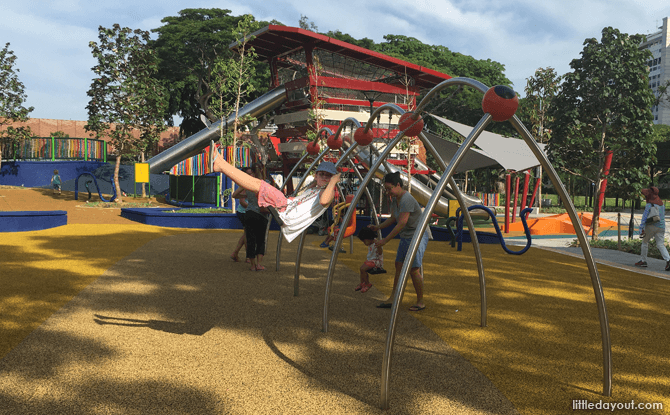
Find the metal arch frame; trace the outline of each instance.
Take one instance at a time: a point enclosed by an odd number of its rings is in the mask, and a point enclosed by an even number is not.
[[[451,159],[447,170],[443,174],[420,219],[420,224],[408,248],[408,256],[403,264],[398,285],[399,289],[394,293],[394,297],[383,360],[381,390],[381,397],[380,401],[382,409],[389,409],[389,384],[392,352],[399,307],[407,280],[410,266],[415,257],[420,242],[420,238],[425,231],[430,217],[439,197],[446,186],[447,181],[451,178],[455,169],[474,142],[491,120],[492,116],[486,112]],[[509,120],[538,159],[549,175],[563,202],[570,217],[580,243],[591,278],[599,314],[603,349],[603,395],[611,396],[612,379],[611,362],[611,342],[607,312],[602,287],[595,262],[583,228],[578,220],[575,208],[559,178],[545,155],[518,118],[514,116]],[[416,113],[444,86],[461,84],[473,87],[483,92],[489,90],[482,83],[467,78],[453,78],[439,84],[428,93],[417,109]]]
[[[487,315],[486,306],[486,288],[483,264],[475,229],[472,219],[467,209],[464,213],[470,230],[476,257],[479,274],[481,307],[481,325],[485,328]],[[329,319],[328,314],[329,308],[330,294],[334,273],[334,269],[339,253],[339,248],[343,239],[338,236],[334,244],[333,252],[329,266],[327,278],[322,326],[322,331],[327,333]],[[382,154],[377,153],[377,161],[370,166],[368,173],[362,182],[359,191],[364,188],[367,189],[368,184],[375,175],[379,167],[383,162],[386,166],[386,160],[390,152],[404,135],[401,131],[392,141],[388,143]],[[441,168],[445,171],[447,166],[439,154],[422,132],[419,137],[429,150],[439,162]],[[394,104],[385,104],[377,109],[371,116],[370,119],[374,119],[383,111],[388,109],[401,115],[406,111]],[[452,177],[449,183],[452,188],[458,201],[461,206],[466,206],[463,196]],[[352,202],[352,207],[357,204],[361,196],[357,193]],[[348,221],[354,213],[348,210],[343,220]],[[372,125],[368,121],[367,126]]]

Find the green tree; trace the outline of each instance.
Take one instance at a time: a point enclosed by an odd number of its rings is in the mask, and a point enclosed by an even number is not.
[[[70,138],[69,134],[59,130],[60,131],[51,132],[49,135],[49,137],[58,138]]]
[[[313,22],[309,20],[310,19],[306,16],[301,14],[301,16],[299,20],[299,27],[302,29],[313,31],[318,33],[318,29],[317,25]]]
[[[87,94],[91,98],[87,107],[89,119],[84,129],[94,133],[96,138],[108,135],[116,153],[116,161],[114,173],[114,182],[118,192],[121,193],[118,178],[122,156],[143,153],[151,142],[155,140],[165,128],[161,118],[167,106],[165,91],[153,76],[157,70],[157,60],[154,51],[148,46],[149,32],[122,27],[115,23],[112,28],[99,27],[98,42],[89,42],[94,57],[98,63],[92,69],[96,75]],[[122,201],[118,195],[116,201]]]
[[[7,126],[6,129],[0,131],[0,167],[2,162],[2,148],[13,148],[15,144],[33,136],[29,127],[15,127],[10,124],[17,122],[26,122],[29,118],[29,113],[33,111],[34,107],[25,108],[24,104],[27,98],[24,89],[24,85],[19,79],[18,75],[19,69],[15,67],[17,58],[12,50],[9,50],[10,43],[6,43],[4,47],[0,52],[0,127]]]
[[[670,171],[670,126],[661,124],[655,124],[653,127],[653,141],[656,145],[658,162],[654,167],[652,172],[654,179],[659,178],[666,177]],[[663,179],[662,182],[667,182],[667,179]],[[665,192],[663,197],[666,197],[667,193]]]
[[[212,71],[212,79],[210,85],[212,93],[209,107],[212,114],[220,120],[220,140],[223,145],[233,145],[233,154],[236,154],[238,130],[255,119],[248,117],[238,118],[239,109],[245,104],[247,97],[255,91],[255,87],[251,82],[255,74],[254,60],[257,56],[253,48],[247,44],[255,38],[250,34],[257,29],[257,24],[252,15],[245,15],[233,30],[233,36],[236,40],[234,50],[238,53],[227,59],[220,57],[215,61]],[[235,114],[232,129],[229,129],[225,122],[231,114]],[[236,160],[232,160],[235,166]],[[230,192],[234,191],[234,186]],[[232,101],[228,100],[232,97]]]
[[[583,177],[594,184],[597,191],[595,201],[599,199],[603,179],[606,153],[612,150],[613,158],[608,183],[631,195],[638,193],[648,180],[648,169],[655,159],[655,147],[652,141],[652,118],[651,107],[654,97],[648,85],[646,63],[650,55],[650,51],[641,51],[638,47],[644,37],[640,35],[628,35],[610,27],[605,27],[600,42],[593,38],[585,40],[581,58],[573,60],[570,65],[573,71],[565,75],[560,94],[556,96],[548,115],[555,118],[552,128],[553,134],[548,150],[550,159],[558,169],[569,174]],[[594,202],[593,239],[597,239],[598,223],[598,204]]]
[[[169,105],[165,120],[171,125],[173,115],[179,115],[183,120],[181,126],[182,135],[191,135],[203,128],[199,117],[204,114],[209,120],[218,119],[211,111],[210,105],[212,94],[212,70],[217,59],[230,59],[233,55],[229,47],[236,39],[233,33],[244,16],[230,16],[231,10],[214,9],[185,9],[180,11],[178,16],[172,16],[162,19],[163,26],[151,30],[159,36],[153,44],[160,59],[158,77],[169,91]],[[256,75],[251,82],[257,91],[265,92],[269,79],[269,69],[266,63],[255,61]],[[256,27],[262,27],[265,23],[258,22]],[[232,101],[232,91],[228,100]]]
[[[439,45],[427,45],[414,38],[400,35],[384,35],[385,41],[376,45],[374,49],[379,52],[447,74],[454,77],[468,77],[479,81],[489,86],[500,85],[508,85],[512,82],[505,77],[503,64],[488,59],[484,60],[478,60],[470,56],[451,51],[447,47]],[[481,109],[482,94],[470,88],[463,88],[457,95],[451,99],[448,106],[442,104],[454,90],[443,90],[430,104],[428,110],[436,115],[443,116],[455,121],[474,126],[482,116]],[[512,133],[512,128],[508,127],[508,123],[493,123],[492,128],[498,132],[505,133]],[[428,118],[431,130],[434,123]]]
[[[366,38],[360,39],[356,39],[348,34],[343,33],[338,30],[334,31],[330,31],[325,34],[332,38],[339,40],[361,47],[371,50],[375,50],[375,43],[372,39]]]
[[[670,81],[666,81],[666,82],[658,86],[655,95],[654,106],[662,107],[666,108],[670,108]]]
[[[549,117],[548,112],[552,105],[553,100],[557,94],[560,86],[561,78],[555,71],[552,67],[537,69],[533,77],[527,78],[527,84],[525,88],[526,98],[522,101],[524,112],[528,118],[531,133],[537,142],[544,144],[550,140],[551,136],[551,131],[547,126],[553,122],[553,117]],[[542,190],[540,185],[537,199],[539,207],[542,196]],[[542,177],[542,169],[540,165],[538,177]]]

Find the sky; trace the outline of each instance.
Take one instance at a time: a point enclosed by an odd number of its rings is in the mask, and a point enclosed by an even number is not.
[[[297,26],[302,14],[323,33],[338,30],[359,39],[367,37],[379,44],[387,34],[411,36],[427,44],[446,46],[449,50],[483,60],[490,59],[505,65],[505,76],[513,82],[512,86],[522,97],[526,81],[539,68],[553,67],[559,75],[570,72],[570,61],[579,57],[585,39],[592,38],[600,39],[602,28],[610,26],[630,34],[649,34],[657,31],[664,18],[670,16],[670,1],[666,0],[431,0],[340,0],[335,2],[322,0],[217,0],[202,1],[166,0],[111,0],[102,2],[86,0],[0,0],[0,49],[8,42],[17,59],[15,68],[28,98],[25,105],[35,107],[30,117],[69,120],[86,120],[87,92],[93,78],[92,67],[96,64],[88,42],[97,41],[98,27],[111,27],[116,23],[124,27],[149,31],[162,26],[161,20],[168,16],[177,16],[179,11],[188,8],[217,8],[230,10],[232,15],[252,14],[258,20],[269,21],[274,19],[288,26]]]

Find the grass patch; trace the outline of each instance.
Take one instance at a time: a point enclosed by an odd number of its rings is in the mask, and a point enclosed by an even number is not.
[[[149,202],[138,203],[132,202],[121,202],[123,203],[109,202],[97,201],[95,202],[86,202],[86,207],[105,208],[115,209],[126,208],[137,208],[156,207],[156,205]]]
[[[213,214],[232,213],[231,209],[217,208],[185,208],[187,209],[173,210],[166,210],[165,213],[187,214],[191,214],[195,213],[200,214]]]
[[[621,249],[618,249],[618,243],[616,240],[604,239],[593,240],[589,239],[589,243],[592,248],[596,248],[616,250],[623,252],[641,255],[641,245],[642,241],[640,238],[626,239],[621,239]],[[649,243],[648,250],[648,257],[659,259],[663,259],[655,243]],[[579,246],[578,240],[576,239],[571,242],[570,246],[575,247]],[[666,239],[665,244],[666,248],[670,251],[670,247]]]

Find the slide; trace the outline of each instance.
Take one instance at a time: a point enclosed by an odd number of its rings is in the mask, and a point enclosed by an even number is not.
[[[210,126],[191,136],[172,147],[151,158],[147,161],[150,165],[150,173],[155,174],[159,174],[168,170],[181,161],[199,154],[209,145],[212,140],[216,140],[221,136],[218,128],[222,121],[218,121]],[[271,111],[281,105],[286,99],[285,86],[280,86],[267,93],[244,106],[239,112],[240,117],[247,115],[257,118]],[[225,123],[232,125],[235,119],[234,115],[228,118]]]
[[[423,175],[417,175],[411,179],[411,195],[424,207],[433,193],[433,189],[429,187],[416,177],[421,176],[428,184],[430,179]],[[448,218],[449,216],[448,199],[457,199],[450,193],[445,191],[442,198],[438,202],[435,208],[435,213],[443,217]],[[355,156],[359,162],[367,168],[371,160],[369,148],[363,147],[357,152]],[[386,173],[393,173],[401,170],[392,165],[388,165],[389,171],[387,172],[386,167],[382,163],[376,175],[381,179]],[[467,206],[476,205],[482,205],[481,200],[464,194],[463,196],[466,202]],[[477,217],[485,215],[488,217],[487,213],[481,210],[475,210],[470,212],[473,217]],[[428,169],[425,165],[419,163],[419,168],[424,169]],[[372,154],[372,163],[376,162],[376,155]],[[407,176],[403,173],[402,177],[406,184]],[[434,175],[438,180],[440,176]]]
[[[159,174],[168,170],[173,166],[181,161],[199,154],[214,140],[218,139],[220,133],[218,128],[222,121],[219,121],[146,161],[150,164],[150,173]],[[285,86],[280,86],[244,106],[239,112],[240,116],[249,115],[258,118],[278,107],[286,100]],[[422,177],[420,181],[417,177],[412,178],[412,194],[422,205],[426,205],[433,191],[429,186],[432,180],[439,180],[439,176],[433,174],[436,178]],[[444,197],[438,203],[435,213],[444,217],[449,217],[448,199],[456,199],[451,193],[444,191]],[[357,159],[367,167],[370,160],[370,154],[368,148],[362,148],[356,155]],[[467,206],[482,204],[480,200],[464,194]],[[382,177],[387,172],[383,164],[377,174]],[[234,115],[225,120],[229,124],[234,123]],[[400,170],[389,164],[390,173]],[[472,216],[479,216],[479,211],[472,211]],[[424,165],[418,165],[422,169],[428,169]],[[488,216],[485,212],[481,211],[482,215]]]
[[[442,176],[434,173],[430,175],[415,175],[416,178],[431,189],[433,189]],[[466,205],[468,207],[476,205],[484,205],[480,198],[463,193],[462,195]],[[489,218],[489,214],[483,209],[469,209],[471,216],[478,218],[483,218],[485,219]],[[447,188],[443,192],[443,197],[444,197],[450,200],[456,200],[456,197],[452,193],[451,187],[447,184]],[[428,166],[423,163],[419,160],[414,160],[418,170],[429,170]]]

